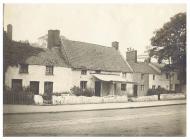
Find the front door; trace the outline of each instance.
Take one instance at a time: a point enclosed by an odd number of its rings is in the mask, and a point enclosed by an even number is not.
[[[36,95],[40,94],[39,93],[39,82],[37,81],[30,81],[30,92],[31,92]]]
[[[100,81],[96,81],[95,84],[95,96],[100,96],[101,88],[101,82]]]
[[[134,85],[133,90],[135,98],[136,96],[137,98],[137,85]]]
[[[45,82],[44,85],[44,93],[47,94],[52,94],[53,92],[53,82]]]
[[[12,90],[17,92],[18,91],[22,91],[22,79],[12,79]]]

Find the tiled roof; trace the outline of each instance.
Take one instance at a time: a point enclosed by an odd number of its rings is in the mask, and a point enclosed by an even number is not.
[[[115,50],[115,48],[111,47],[107,47],[95,44],[88,43],[76,41],[66,40],[68,39],[62,39],[62,43],[63,47],[61,48],[65,51],[71,66],[71,67],[75,68],[86,69],[94,70],[111,71],[128,72],[132,72],[128,66],[125,61],[120,54],[119,51]]]
[[[148,63],[142,62],[138,62],[136,63],[132,62],[128,62],[131,67],[135,73],[139,73],[152,74],[160,74],[150,66],[149,67]]]
[[[13,42],[10,47],[6,52],[6,58],[9,65],[13,65],[21,63],[31,64],[36,65],[51,65],[67,67],[67,62],[62,54],[58,48],[50,49],[52,50],[48,49],[33,47],[28,44],[17,42]],[[6,45],[5,47],[7,47]]]

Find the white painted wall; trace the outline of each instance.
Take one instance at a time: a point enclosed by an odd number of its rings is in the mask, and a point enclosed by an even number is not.
[[[155,74],[155,78],[153,81],[153,74],[149,74],[149,88],[152,89],[152,86],[155,85],[155,88],[158,88],[158,86],[162,86],[161,87],[166,89],[169,90],[169,79],[166,79],[166,74],[156,75]]]
[[[73,70],[70,68],[60,67],[54,66],[54,70],[53,75],[47,75],[45,74],[46,70],[46,66],[36,65],[29,65],[28,68],[28,72],[27,74],[23,73],[19,73],[19,67],[13,66],[9,66],[5,74],[5,82],[6,86],[10,87],[11,89],[12,85],[12,79],[22,79],[22,86],[25,87],[29,86],[30,85],[30,81],[38,81],[39,83],[39,93],[42,94],[44,93],[44,82],[46,81],[53,82],[53,92],[59,92],[70,91],[70,89],[74,86],[80,87],[80,81],[87,81],[87,88],[95,88],[95,81],[96,79],[90,74],[95,73],[95,71],[89,70],[88,70],[86,75],[81,75],[81,70]],[[132,84],[127,84],[127,92],[132,93],[133,91]],[[119,72],[106,72],[102,71],[101,73],[106,74],[116,74],[121,76],[122,78],[122,74]],[[127,74],[126,78],[128,81],[132,81],[132,75],[128,74],[130,75]]]
[[[15,66],[13,67],[9,66],[5,75],[5,82],[6,86],[10,87],[11,89],[12,85],[12,79],[22,79],[23,86],[29,86],[31,80],[32,81],[39,81],[39,90],[40,94],[43,94],[44,92],[44,82],[47,81],[53,82],[53,92],[57,92],[70,91],[70,87],[72,86],[72,81],[71,77],[72,73],[70,68],[58,67],[54,67],[54,74],[52,75],[47,75],[45,74],[46,68],[46,66],[34,65],[29,65],[28,68],[28,74],[20,74],[19,72],[19,68]]]

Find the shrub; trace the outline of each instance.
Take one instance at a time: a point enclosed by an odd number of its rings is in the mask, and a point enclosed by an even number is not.
[[[148,89],[147,94],[148,96],[153,95],[158,95],[159,91],[160,93],[161,94],[167,94],[168,92],[166,89],[162,88],[158,88],[156,89]]]
[[[94,96],[94,92],[93,89],[89,88],[86,89],[82,89],[78,87],[74,86],[75,87],[71,88],[71,94],[78,96],[88,96],[89,97]]]

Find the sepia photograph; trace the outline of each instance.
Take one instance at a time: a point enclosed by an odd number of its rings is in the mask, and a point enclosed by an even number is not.
[[[120,137],[186,137],[186,98],[186,33],[187,3],[95,3],[91,4],[77,3],[3,3],[3,69],[2,83],[3,91],[3,137]]]

